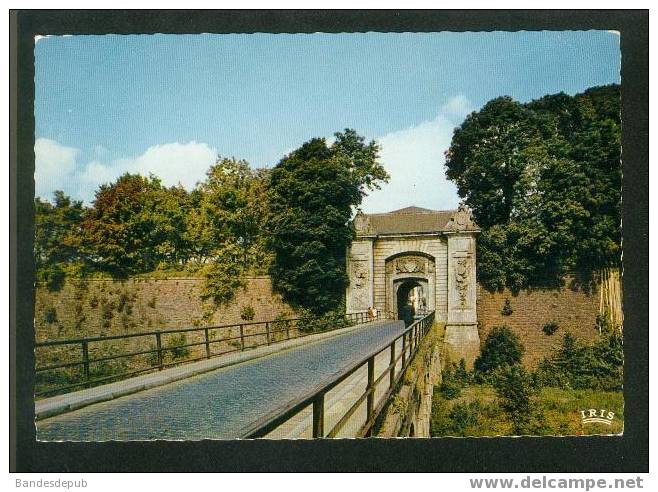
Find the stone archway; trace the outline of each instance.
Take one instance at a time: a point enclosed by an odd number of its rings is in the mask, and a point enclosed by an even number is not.
[[[400,279],[394,283],[397,307],[396,308],[397,318],[404,320],[407,327],[416,319],[424,314],[427,310],[427,299],[428,283],[426,279],[420,278]]]
[[[436,309],[436,273],[435,258],[431,255],[416,251],[410,251],[391,256],[385,260],[386,311],[400,315],[400,298],[408,296],[412,289],[416,289],[415,311],[429,312]]]
[[[470,212],[462,205],[458,210],[440,211],[412,207],[381,214],[358,214],[354,220],[356,237],[347,253],[347,271],[350,280],[346,294],[346,312],[366,311],[371,306],[397,317],[399,309],[398,303],[416,289],[415,296],[423,300],[427,311],[435,311],[435,319],[446,326],[444,342],[448,359],[458,361],[463,357],[469,366],[479,351],[479,338],[477,328],[476,293],[476,258],[475,243],[479,228],[473,223]]]

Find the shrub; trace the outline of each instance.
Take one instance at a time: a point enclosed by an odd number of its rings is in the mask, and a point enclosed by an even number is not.
[[[44,266],[38,270],[37,274],[40,281],[44,282],[48,291],[53,292],[61,290],[65,282],[66,273],[59,264],[50,264]]]
[[[621,335],[615,334],[603,335],[599,340],[592,344],[585,344],[568,333],[563,338],[562,346],[550,357],[543,360],[538,367],[535,374],[538,381],[543,385],[567,389],[589,389],[611,391],[621,391],[623,387],[623,341]]]
[[[250,305],[246,305],[248,306],[244,306],[241,310],[240,316],[242,320],[247,321],[251,321],[253,320],[255,316],[255,312],[254,308]]]
[[[56,307],[50,306],[45,309],[44,314],[44,318],[47,324],[52,324],[58,321],[57,312],[55,308]]]
[[[74,326],[76,331],[81,331],[84,323],[87,319],[86,316],[81,314],[81,315],[76,317]]]
[[[481,412],[481,407],[478,401],[467,403],[459,403],[452,408],[448,415],[452,422],[452,434],[462,436],[472,434],[474,429],[479,425],[479,416]]]
[[[105,320],[109,320],[113,318],[113,312],[112,312],[114,308],[115,307],[113,303],[104,303],[102,307],[102,318]]]
[[[453,363],[452,365],[442,371],[442,381],[439,390],[443,397],[448,400],[459,397],[461,393],[461,389],[465,387],[471,383],[471,374],[466,369],[464,359],[461,359],[459,365]]]
[[[451,407],[443,400],[439,398],[434,398],[432,406],[432,416],[430,424],[430,436],[459,436],[476,435],[480,424],[479,419],[484,410],[480,402],[476,401],[468,403],[458,403]]]
[[[291,329],[296,325],[292,322],[285,321],[291,317],[285,313],[281,313],[275,317],[273,322],[271,323],[271,327],[273,331],[284,332],[290,333]]]
[[[155,308],[156,304],[156,298],[154,295],[147,303],[147,305],[151,308]]]
[[[596,318],[596,326],[600,334],[604,335],[608,335],[612,334],[615,330],[614,329],[614,325],[611,320],[609,312],[606,310],[603,315],[598,314]]]
[[[95,294],[90,300],[90,305],[92,308],[96,308],[98,306],[99,302],[99,300],[97,296]]]
[[[532,415],[531,400],[538,390],[537,386],[531,375],[520,364],[503,366],[497,369],[492,383],[501,402],[501,407],[508,415],[513,425],[514,433],[522,433],[526,431]]]
[[[122,312],[130,300],[130,298],[128,294],[124,292],[122,292],[119,296],[118,304],[117,308],[118,312]]]
[[[155,367],[159,365],[158,355],[156,350],[156,346],[153,343],[149,344],[149,351],[146,357],[147,364],[152,367]]]
[[[516,334],[511,331],[506,325],[501,327],[494,327],[487,337],[480,354],[475,361],[474,368],[476,373],[490,373],[500,367],[506,365],[513,365],[520,362],[524,349]]]
[[[461,358],[458,365],[453,364],[454,368],[454,374],[455,378],[459,381],[462,386],[468,386],[472,381],[472,375],[466,368],[465,358]]]
[[[205,273],[205,283],[201,295],[203,301],[211,300],[217,306],[225,305],[234,299],[235,293],[238,288],[245,288],[245,283],[242,277],[244,273],[241,266],[235,262],[225,260],[216,260],[213,264],[208,266]]]
[[[189,355],[189,347],[181,347],[187,343],[187,336],[183,333],[177,334],[179,335],[172,336],[167,347],[169,352],[174,360],[184,358]]]
[[[298,323],[298,331],[306,333],[328,331],[349,326],[349,322],[345,318],[341,310],[332,311],[322,316],[318,316],[309,311],[303,310]]]
[[[505,316],[510,316],[513,312],[509,298],[506,298],[502,309],[501,314]]]
[[[460,396],[462,387],[455,378],[450,376],[450,372],[444,370],[441,384],[439,388],[441,396],[447,400],[451,400]]]
[[[554,334],[557,330],[559,328],[559,324],[555,321],[552,321],[545,323],[542,328],[542,330],[546,335],[550,336]]]

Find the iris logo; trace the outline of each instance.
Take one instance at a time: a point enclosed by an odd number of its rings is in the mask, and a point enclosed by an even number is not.
[[[581,420],[583,424],[589,424],[598,423],[607,425],[611,425],[615,415],[614,412],[603,409],[589,409],[587,410],[581,410]]]

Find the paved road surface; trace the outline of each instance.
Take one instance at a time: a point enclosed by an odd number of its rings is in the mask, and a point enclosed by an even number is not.
[[[263,415],[304,394],[311,388],[339,373],[376,349],[384,346],[403,331],[404,327],[400,320],[373,324],[346,334],[275,354],[99,404],[37,422],[37,436],[38,440],[57,441],[69,440],[86,441],[165,439],[169,440],[228,439],[239,437],[240,430]]]

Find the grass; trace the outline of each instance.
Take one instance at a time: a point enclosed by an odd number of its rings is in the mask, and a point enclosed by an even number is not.
[[[576,390],[545,387],[532,400],[532,431],[527,435],[580,435],[621,434],[623,430],[623,393],[588,390]],[[495,391],[491,386],[472,385],[462,389],[460,397],[450,400],[445,400],[436,387],[434,394],[432,409],[431,437],[453,436],[474,437],[514,435],[510,418],[500,407]],[[581,411],[590,409],[612,411],[615,415],[610,426],[598,423],[582,424]]]

